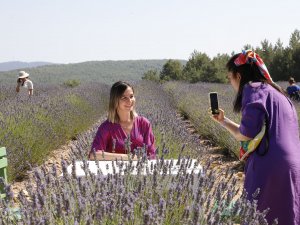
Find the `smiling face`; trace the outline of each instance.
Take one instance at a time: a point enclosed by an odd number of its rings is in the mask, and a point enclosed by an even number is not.
[[[129,112],[133,110],[135,105],[135,100],[134,93],[131,87],[127,87],[127,88],[124,92],[120,98],[118,102],[118,105],[117,110],[120,111],[127,111]]]
[[[130,115],[130,118],[133,119],[137,114],[135,111],[135,107],[136,101],[134,95],[134,88],[128,83],[124,81],[119,81],[115,83],[114,83],[110,91],[110,98],[109,103],[108,120],[113,123],[118,122],[119,122],[121,114],[126,115],[129,111]]]
[[[227,77],[228,80],[232,86],[235,91],[238,92],[240,84],[241,79],[241,75],[239,73],[233,74],[232,72],[228,72]]]

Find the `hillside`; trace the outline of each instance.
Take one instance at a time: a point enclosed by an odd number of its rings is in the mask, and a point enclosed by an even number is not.
[[[9,61],[11,62],[6,62],[0,63],[0,71],[7,71],[19,69],[31,68],[41,66],[52,64],[54,63],[46,62],[29,62],[13,61]]]
[[[32,80],[37,83],[41,82],[54,83],[61,83],[67,80],[74,79],[80,80],[82,82],[92,82],[111,83],[121,79],[130,81],[135,80],[140,80],[144,72],[145,72],[151,69],[156,69],[160,71],[162,67],[166,62],[167,60],[165,59],[161,60],[136,60],[114,61],[93,61],[71,64],[57,64],[42,66],[25,70],[29,73]],[[15,71],[0,72],[0,81],[4,83],[8,82],[9,83],[14,82],[17,76],[18,70],[13,70]],[[182,60],[182,64],[187,61]]]

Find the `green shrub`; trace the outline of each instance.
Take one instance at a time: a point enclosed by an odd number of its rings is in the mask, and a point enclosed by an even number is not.
[[[71,87],[72,88],[80,85],[81,82],[80,81],[75,79],[70,79],[72,80],[68,80],[63,83],[66,87]]]

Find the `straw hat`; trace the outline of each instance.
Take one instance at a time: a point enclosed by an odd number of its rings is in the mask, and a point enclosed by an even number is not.
[[[29,77],[29,74],[24,71],[19,71],[19,74],[18,78],[24,78]]]

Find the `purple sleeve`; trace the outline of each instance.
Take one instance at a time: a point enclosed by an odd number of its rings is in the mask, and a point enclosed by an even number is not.
[[[261,95],[257,93],[253,93],[253,89],[252,91],[249,87],[244,91],[243,95],[242,108],[242,116],[240,125],[239,129],[241,134],[245,136],[250,138],[254,138],[260,131],[264,122],[266,111],[264,104],[262,102],[262,97]]]
[[[147,119],[143,118],[144,138],[144,144],[148,145],[147,146],[147,154],[150,158],[151,159],[155,159],[156,155],[155,142],[155,140],[151,125],[149,121]]]
[[[90,154],[91,154],[93,149],[96,151],[104,150],[104,152],[107,148],[107,145],[109,137],[109,129],[106,127],[108,126],[106,122],[103,122],[98,129],[92,144],[91,150]]]

